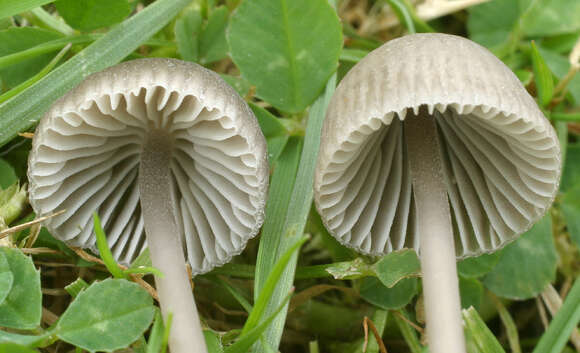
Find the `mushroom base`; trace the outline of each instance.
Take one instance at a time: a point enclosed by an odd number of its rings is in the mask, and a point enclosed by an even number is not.
[[[452,223],[441,154],[441,147],[438,140],[437,126],[434,118],[421,109],[418,115],[408,116],[404,123],[404,134],[409,160],[409,166],[413,188],[414,203],[417,217],[417,229],[420,239],[420,254],[423,277],[423,285],[427,330],[430,352],[435,353],[465,353],[466,351],[463,332]]]
[[[153,131],[149,136],[143,147],[139,172],[139,191],[147,241],[153,266],[157,268],[163,273],[163,277],[154,277],[160,302],[161,310],[166,323],[170,314],[172,315],[171,328],[169,339],[169,346],[172,353],[207,353],[207,350],[199,318],[190,283],[190,277],[187,272],[184,254],[175,217],[175,203],[173,199],[172,183],[170,167],[173,140],[165,133],[161,131]]]

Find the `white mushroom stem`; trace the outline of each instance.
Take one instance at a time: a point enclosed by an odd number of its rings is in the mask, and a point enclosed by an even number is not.
[[[422,110],[418,115],[409,114],[404,121],[404,131],[412,180],[417,222],[417,230],[420,240],[420,252],[424,298],[429,348],[431,353],[466,353],[463,330],[453,234],[450,211],[439,145],[435,118]]]
[[[186,267],[185,259],[178,229],[175,218],[175,206],[172,194],[170,165],[172,149],[172,139],[165,133],[159,130],[151,132],[143,148],[139,173],[139,183],[140,199],[145,228],[146,237],[153,266],[160,270],[165,275],[161,278],[156,276],[155,281],[162,313],[166,323],[169,314],[173,314],[169,339],[169,346],[172,353],[207,353],[205,342]]]

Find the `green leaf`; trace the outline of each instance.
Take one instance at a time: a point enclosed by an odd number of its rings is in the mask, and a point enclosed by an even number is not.
[[[259,339],[261,335],[274,319],[286,305],[291,297],[292,293],[289,293],[280,304],[278,308],[263,321],[263,322],[247,331],[244,330],[237,341],[226,349],[224,353],[244,353],[248,351],[255,342]]]
[[[482,283],[478,280],[474,278],[465,278],[459,277],[459,286],[461,301],[461,307],[466,309],[472,306],[477,309],[479,309],[481,305],[483,299],[484,293],[484,289]]]
[[[228,47],[226,39],[226,28],[228,24],[229,10],[224,6],[220,6],[212,11],[208,19],[207,23],[203,28],[202,34],[199,42],[200,50],[200,62],[203,64],[208,64],[223,59],[227,57]]]
[[[18,179],[12,166],[7,162],[4,159],[0,158],[0,189],[5,189],[14,184]],[[2,203],[0,203],[1,207]]]
[[[410,277],[418,277],[421,273],[420,263],[415,251],[411,249],[402,249],[404,250],[395,251],[383,256],[374,266],[375,271],[378,278],[386,287],[391,288],[401,280]]]
[[[109,352],[126,347],[139,338],[150,325],[155,313],[152,299],[146,291],[136,284],[122,279],[108,279],[102,282],[94,283],[87,289],[79,294],[67,309],[58,322],[55,330],[57,336],[62,340],[92,352],[99,351]]]
[[[27,191],[26,187],[20,187],[17,182],[13,186],[4,191],[0,191],[0,199],[5,202],[0,203],[0,221],[5,223],[5,225],[8,225],[18,218],[22,213],[28,205]]]
[[[312,205],[314,172],[318,154],[322,125],[328,104],[334,92],[336,84],[336,75],[333,75],[327,84],[324,94],[319,97],[309,110],[308,123],[304,139],[304,145],[294,183],[293,174],[285,175],[285,184],[277,185],[278,191],[282,193],[280,200],[272,198],[272,193],[269,197],[277,202],[269,202],[277,212],[286,212],[277,218],[273,219],[270,230],[277,227],[283,231],[270,233],[265,237],[265,225],[262,231],[262,238],[260,242],[259,255],[254,286],[255,293],[260,293],[264,286],[264,281],[272,270],[273,264],[284,255],[297,239],[302,237]],[[295,254],[284,272],[268,305],[266,312],[271,313],[275,311],[292,286],[297,262],[298,254]],[[279,345],[287,312],[285,307],[266,330],[262,341],[276,350]],[[265,351],[262,345],[257,345],[256,353]],[[283,195],[290,195],[289,202],[281,203],[288,199]],[[265,216],[268,217],[268,209]]]
[[[575,188],[575,186],[580,185],[580,143],[576,143],[572,144],[568,144],[565,155],[566,156],[560,185],[560,191],[564,193],[571,189]]]
[[[16,0],[18,1],[10,0],[2,0],[0,3],[0,19],[18,14],[32,9],[46,4],[51,2],[54,0]]]
[[[484,285],[498,296],[513,299],[528,299],[536,296],[550,283],[555,280],[557,264],[557,256],[552,235],[552,223],[549,213],[517,240],[501,250],[499,261],[495,268],[484,277]]]
[[[542,336],[533,353],[557,353],[561,352],[569,338],[573,330],[577,330],[577,326],[580,321],[580,280],[577,278],[572,288],[566,298],[563,304],[554,317],[545,333]]]
[[[336,279],[342,280],[347,279],[354,279],[363,278],[369,276],[375,276],[376,273],[372,266],[368,264],[361,258],[357,258],[351,261],[334,263],[326,267],[324,271],[330,274]]]
[[[404,308],[397,310],[400,315],[393,315],[396,324],[407,345],[412,353],[423,353],[425,352],[422,348],[417,335],[416,329],[411,326],[403,317],[409,320],[409,315]]]
[[[174,28],[175,35],[178,51],[182,59],[189,61],[195,62],[199,61],[199,37],[201,32],[202,18],[201,10],[197,4],[194,4],[184,9],[178,19],[176,20]]]
[[[492,270],[498,262],[500,257],[498,252],[488,254],[484,254],[477,257],[473,257],[465,259],[461,261],[457,264],[458,273],[463,277],[468,278],[475,278],[480,277],[486,274]]]
[[[486,47],[495,47],[505,42],[510,35],[514,26],[519,18],[520,14],[519,2],[514,0],[492,0],[473,7],[469,9],[469,18],[467,22],[467,28],[471,39]]]
[[[9,343],[17,344],[23,346],[34,347],[39,346],[42,342],[50,337],[50,333],[46,333],[42,335],[26,335],[8,332],[2,331],[0,329],[0,344]]]
[[[96,241],[100,256],[109,272],[116,278],[126,279],[128,277],[118,265],[115,260],[112,254],[108,245],[107,238],[101,226],[100,218],[96,212],[93,212],[94,230],[96,237]]]
[[[15,27],[0,31],[0,57],[10,55],[62,37],[62,35],[56,32],[33,27]],[[13,87],[30,78],[50,62],[53,55],[49,52],[38,56],[30,58],[25,58],[10,66],[0,70],[0,76],[5,85],[9,87]],[[58,48],[53,50],[57,52]]]
[[[74,28],[85,32],[100,28],[107,27],[120,22],[130,14],[130,7],[127,0],[59,0],[55,2],[58,12],[69,25]]]
[[[250,91],[251,87],[250,83],[242,77],[240,76],[235,76],[224,74],[220,74],[221,77],[231,86],[237,91],[240,96],[244,97],[248,95]],[[252,106],[251,102],[249,106]]]
[[[164,26],[185,6],[191,2],[188,0],[158,0],[133,16],[113,28],[106,34],[55,70],[15,97],[8,101],[0,104],[0,147],[12,139],[18,132],[26,130],[36,123],[53,102],[89,75],[119,62]]]
[[[321,93],[327,80],[336,69],[342,44],[341,26],[336,13],[326,0],[256,0],[242,2],[231,19],[227,36],[231,51],[232,58],[245,78],[257,88],[257,95],[280,110],[292,113],[302,112]]]
[[[560,207],[566,222],[567,228],[571,238],[580,249],[580,185],[577,184],[576,187],[569,190],[565,193],[561,200]]]
[[[89,284],[81,278],[80,277],[75,280],[75,281],[64,287],[65,290],[74,298],[75,298],[83,291],[89,287]]]
[[[279,121],[281,120],[266,110],[250,102],[250,106],[256,117],[267,142],[268,148],[268,156],[271,166],[277,160],[289,140],[289,136],[284,125]]]
[[[8,295],[0,305],[0,326],[18,329],[35,329],[40,325],[42,306],[41,302],[42,296],[40,286],[40,273],[35,267],[30,257],[25,256],[19,249],[0,247],[0,251],[5,257],[13,275],[13,282],[12,287]]]
[[[211,330],[204,330],[203,333],[207,348],[209,353],[222,353],[224,352],[224,348],[221,339],[220,335],[218,333]]]
[[[557,78],[562,79],[569,72],[570,68],[570,63],[567,57],[546,49],[540,46],[538,49],[539,52],[544,59],[548,67],[554,74]],[[572,79],[567,85],[567,89],[573,97],[576,104],[580,103],[580,75],[576,74]]]
[[[165,329],[162,316],[159,310],[155,310],[155,317],[147,345],[146,353],[160,353],[163,343],[163,338]]]
[[[462,311],[463,318],[467,335],[475,344],[481,353],[505,353],[505,352],[500,344],[481,318],[475,309],[473,307]]]
[[[247,334],[258,326],[258,324],[264,317],[265,309],[280,278],[288,263],[293,256],[308,239],[307,237],[302,237],[296,241],[277,262],[270,273],[267,279],[243,328],[241,335]]]
[[[578,31],[580,28],[580,2],[576,0],[537,0],[531,2],[530,6],[522,17],[520,25],[523,32],[529,36],[549,36]]]
[[[3,252],[0,252],[0,303],[1,305],[10,292],[13,284],[14,278],[7,260]]]
[[[408,304],[417,293],[418,289],[418,282],[416,278],[407,278],[400,281],[392,288],[388,288],[381,283],[378,279],[372,277],[368,277],[362,280],[359,291],[362,298],[368,302],[378,307],[386,310],[399,309]]]
[[[30,348],[13,343],[0,343],[0,353],[38,353],[37,351]]]
[[[532,60],[534,75],[534,79],[538,93],[538,98],[540,106],[547,106],[550,102],[552,98],[554,89],[554,85],[552,75],[544,60],[538,50],[533,40],[531,44],[532,50]]]

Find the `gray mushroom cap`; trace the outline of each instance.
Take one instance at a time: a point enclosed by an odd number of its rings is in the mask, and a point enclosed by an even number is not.
[[[560,147],[554,130],[515,75],[498,59],[486,49],[471,41],[457,36],[441,34],[416,34],[390,41],[372,52],[351,69],[338,86],[329,106],[323,128],[321,144],[314,185],[316,206],[328,230],[343,244],[369,255],[380,255],[403,248],[413,248],[420,252],[419,238],[415,233],[416,221],[402,122],[409,111],[416,113],[423,108],[435,119],[438,127],[455,238],[456,256],[460,258],[493,251],[503,246],[531,227],[547,211],[557,193],[561,167]]]
[[[239,95],[216,74],[196,64],[170,59],[142,59],[123,63],[92,75],[55,103],[42,119],[36,131],[29,160],[30,199],[36,214],[44,215],[65,209],[64,213],[49,219],[45,225],[54,236],[72,245],[96,250],[92,221],[92,211],[98,211],[114,256],[122,263],[128,264],[146,247],[143,220],[141,215],[137,179],[141,150],[146,135],[154,128],[169,131],[175,142],[171,163],[176,217],[186,255],[194,274],[203,273],[227,262],[242,251],[247,241],[256,235],[263,222],[268,182],[268,168],[266,143],[253,113]]]

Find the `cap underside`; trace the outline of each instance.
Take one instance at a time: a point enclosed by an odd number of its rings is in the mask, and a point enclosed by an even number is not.
[[[175,88],[170,79],[157,84],[141,84],[131,89],[104,88],[91,95],[80,105],[73,105],[69,101],[79,99],[75,92],[64,98],[64,110],[54,109],[46,115],[37,131],[29,168],[30,192],[33,206],[36,212],[42,215],[65,210],[62,214],[49,219],[45,224],[53,235],[74,246],[96,248],[92,222],[92,211],[98,211],[114,257],[121,263],[128,264],[145,249],[146,243],[139,199],[138,174],[140,157],[145,137],[151,129],[163,129],[171,135],[174,147],[171,164],[177,223],[182,232],[182,243],[194,274],[206,272],[214,267],[225,263],[243,250],[247,241],[256,234],[263,221],[264,203],[267,185],[267,163],[262,149],[252,146],[252,140],[238,126],[243,123],[233,109],[209,93],[198,94]],[[171,78],[180,82],[184,78]]]

